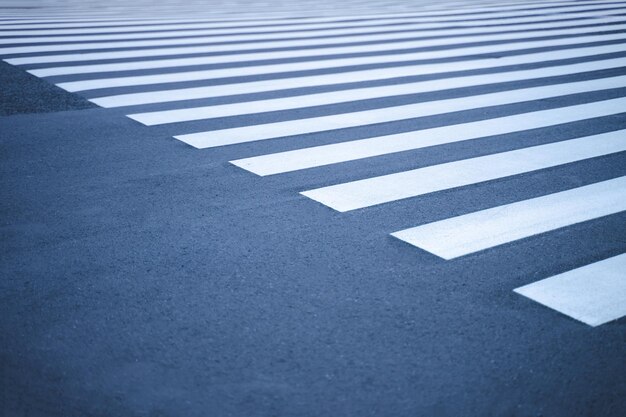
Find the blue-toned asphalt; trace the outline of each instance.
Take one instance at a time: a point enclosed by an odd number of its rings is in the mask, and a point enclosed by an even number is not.
[[[518,134],[408,152],[395,156],[265,178],[257,177],[226,162],[233,159],[337,139],[303,137],[198,151],[172,138],[171,128],[147,128],[113,110],[99,109],[15,68],[2,66],[3,114],[0,124],[0,396],[3,416],[605,416],[626,416],[626,322],[624,318],[594,329],[513,293],[514,288],[626,251],[625,214],[609,216],[446,262],[389,236],[390,231],[626,175],[626,155],[621,153],[478,185],[341,214],[297,194],[300,190],[416,167],[423,161],[437,163],[546,142],[547,129],[531,137]],[[623,116],[569,125],[560,132],[563,137],[613,130],[625,124]],[[437,116],[421,122],[437,125]]]

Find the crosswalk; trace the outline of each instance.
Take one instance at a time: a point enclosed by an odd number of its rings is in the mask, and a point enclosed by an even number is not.
[[[349,181],[339,180],[301,190],[300,195],[341,213],[414,201],[434,193],[452,192],[535,172],[558,176],[561,168],[611,156],[626,157],[626,2],[613,0],[581,1],[522,0],[505,2],[472,0],[435,2],[356,0],[341,3],[296,0],[289,2],[247,2],[243,11],[237,2],[218,2],[209,9],[193,2],[165,2],[153,10],[119,2],[104,12],[88,1],[65,8],[51,1],[47,15],[16,10],[0,12],[0,56],[6,61],[71,92],[77,92],[101,107],[115,109],[150,129],[168,129],[174,138],[204,152],[227,146],[246,151],[230,164],[261,177],[316,172],[349,163],[379,164],[379,174]],[[395,238],[449,262],[478,253],[498,253],[499,248],[582,223],[620,215],[626,211],[626,173],[622,170],[599,182],[544,193],[538,196],[388,232]],[[518,293],[591,326],[599,325],[626,316],[626,268],[623,255],[592,254],[598,261],[515,289]],[[419,150],[493,143],[512,136],[537,139],[530,146],[526,140],[506,149],[440,161],[416,160],[412,169],[398,171],[390,161]],[[586,122],[586,129],[574,137],[563,134],[567,127]],[[285,147],[249,155],[250,151],[275,142],[285,143]]]

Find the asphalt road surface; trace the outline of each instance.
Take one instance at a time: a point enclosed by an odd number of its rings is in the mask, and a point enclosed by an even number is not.
[[[0,408],[2,416],[243,416],[625,416],[626,410],[626,2],[605,0],[429,1],[238,1],[88,2],[0,1],[0,335]]]

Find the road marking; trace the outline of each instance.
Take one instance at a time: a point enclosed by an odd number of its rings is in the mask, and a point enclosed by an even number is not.
[[[575,94],[618,88],[626,86],[626,75],[592,80],[528,88],[449,99],[397,106],[325,116],[271,123],[202,132],[175,136],[176,138],[197,148],[205,148],[236,144],[262,140],[356,127],[456,112],[530,101]]]
[[[626,176],[540,197],[539,197],[446,219],[399,231],[391,235],[412,245],[418,247],[442,258],[448,260],[515,241],[521,239],[620,212],[626,210]]]
[[[430,47],[535,37],[552,36],[555,28],[568,28],[592,25],[617,25],[626,21],[622,16],[579,21],[521,25],[517,27],[478,27],[449,30],[409,31],[419,29],[419,25],[384,30],[379,28],[358,31],[346,30],[332,37],[291,40],[297,36],[297,32],[278,35],[276,40],[261,42],[261,35],[256,35],[254,40],[235,44],[225,43],[234,41],[213,36],[117,42],[78,43],[73,47],[64,49],[57,45],[10,47],[0,48],[0,52],[6,54],[74,50],[132,48],[157,46],[185,45],[179,54],[188,53],[190,49],[186,45],[203,44],[203,46],[195,49],[195,53],[213,54],[238,51],[243,53],[254,51],[300,47],[325,48],[335,45],[347,45],[351,43],[410,41],[413,48],[426,46]],[[188,58],[120,63],[57,67],[30,71],[36,76],[48,76],[121,71],[145,69],[168,68],[215,63],[215,57],[195,57]],[[120,52],[98,52],[85,56],[78,54],[68,57],[68,61],[102,59],[114,59],[127,56],[128,51]],[[255,52],[252,56],[268,57],[262,59],[276,59],[301,55],[303,50],[291,51]],[[136,58],[145,54],[152,55],[162,55],[158,49],[154,50],[137,51]],[[325,36],[329,35],[308,32],[304,37]],[[512,33],[502,34],[503,31],[516,31]],[[354,51],[363,51],[362,45]],[[177,49],[165,49],[169,53]],[[432,39],[438,36],[446,38]],[[612,30],[608,27],[602,30]],[[421,40],[420,44],[414,43]]]
[[[612,132],[537,146],[457,161],[376,177],[309,190],[300,193],[340,212],[344,212],[431,193],[493,180],[615,153],[626,151],[626,129]]]
[[[541,62],[547,67],[551,65],[563,65],[559,60],[588,57],[596,55],[625,52],[625,45],[619,44],[573,49],[518,55],[509,57],[484,59],[440,64],[425,64],[369,70],[352,71],[314,76],[308,76],[261,81],[242,82],[237,84],[187,88],[124,94],[94,98],[89,101],[103,107],[108,108],[199,99],[284,90],[308,87],[328,86],[368,81],[380,80],[422,75],[442,74],[468,70],[505,68],[508,66]]]
[[[235,34],[250,34],[262,31],[270,33],[278,32],[291,32],[302,30],[331,30],[337,28],[353,28],[399,24],[411,22],[416,22],[416,18],[397,17],[389,19],[380,19],[361,21],[345,21],[339,20],[328,23],[297,23],[292,20],[286,21],[280,21],[275,24],[249,24],[245,21],[241,24],[232,23],[228,24],[210,22],[173,25],[137,26],[125,31],[123,27],[118,30],[111,30],[104,28],[71,31],[71,33],[61,33],[65,31],[16,31],[10,36],[31,36],[35,35],[48,36],[55,36],[50,41],[58,40],[63,43],[63,37],[68,37],[67,42],[96,40],[106,36],[143,36],[153,34],[175,34],[186,31],[207,31],[206,35],[231,36]],[[9,36],[0,30],[0,36]],[[283,33],[282,36],[287,36]]]
[[[556,67],[517,71],[494,74],[477,75],[401,84],[353,89],[291,97],[230,104],[197,107],[132,114],[127,116],[147,126],[215,118],[237,116],[258,113],[261,108],[263,112],[282,111],[363,100],[432,92],[460,88],[536,79],[575,74],[586,76],[585,72],[590,72],[615,68],[626,67],[626,58],[617,58]]]
[[[435,18],[442,14],[429,12],[425,13],[412,12],[408,13],[370,14],[361,15],[356,14],[320,17],[301,17],[263,18],[243,19],[239,17],[229,19],[221,17],[207,17],[198,19],[180,18],[169,19],[133,18],[125,19],[115,18],[81,19],[81,22],[61,22],[51,23],[47,22],[27,24],[10,24],[0,28],[0,36],[57,35],[65,35],[107,32],[107,33],[161,30],[178,30],[192,27],[201,28],[209,27],[226,29],[237,28],[271,28],[286,25],[325,24],[347,23],[360,20],[394,22],[394,21],[426,17]],[[559,12],[572,12],[597,9],[593,2],[586,2],[590,7],[583,8],[572,6],[570,2],[563,2],[563,8],[547,9],[548,13]],[[620,4],[620,0],[612,2],[604,2],[598,10],[610,9]],[[443,12],[443,16],[456,14],[460,15],[467,14],[456,11]],[[479,10],[475,11],[488,13],[491,9]],[[545,9],[537,9],[538,13]],[[529,11],[524,14],[533,15]]]
[[[0,45],[34,44],[39,43],[84,42],[97,42],[123,40],[160,38],[165,39],[212,35],[209,43],[256,41],[290,38],[306,38],[328,36],[353,35],[377,32],[418,30],[431,29],[448,30],[452,33],[443,32],[446,37],[455,33],[462,33],[463,29],[450,29],[448,23],[434,23],[430,24],[414,23],[414,19],[366,22],[357,22],[342,24],[336,24],[329,29],[319,28],[307,29],[306,25],[295,27],[280,27],[272,28],[271,32],[264,32],[260,33],[258,28],[242,30],[252,34],[243,34],[240,30],[234,29],[225,34],[225,30],[215,29],[189,29],[184,27],[180,30],[163,30],[133,33],[59,36],[51,36],[35,37],[31,35],[21,38],[3,38],[0,30]],[[485,30],[489,27],[491,32],[503,31],[522,30],[544,27],[550,28],[552,24],[565,27],[573,22],[557,22],[585,18],[590,18],[588,24],[600,24],[606,17],[600,17],[597,11],[592,11],[555,16],[551,15],[534,17],[509,18],[496,24],[488,23],[462,22],[461,26],[470,26],[468,33],[483,33],[481,29]],[[611,13],[620,13],[617,9]]]
[[[514,43],[472,47],[464,47],[444,50],[402,53],[395,49],[387,51],[390,55],[379,55],[351,58],[341,58],[337,56],[315,55],[316,61],[245,66],[243,67],[181,72],[151,75],[143,75],[63,82],[56,85],[70,92],[84,91],[96,89],[136,86],[166,83],[197,81],[246,76],[277,75],[298,71],[327,69],[369,64],[380,65],[390,63],[405,63],[416,60],[428,60],[466,57],[474,55],[502,53],[535,48],[543,48],[559,46],[573,46],[586,43],[599,42],[618,41],[626,39],[626,34],[595,35],[539,41],[519,42]],[[228,56],[230,61],[239,59],[245,55]],[[215,58],[216,64],[226,58]],[[129,51],[127,57],[132,57],[133,51]],[[384,47],[389,48],[389,44]]]
[[[261,176],[271,175],[366,158],[468,140],[536,129],[616,114],[624,113],[626,108],[626,98],[614,99],[521,114],[409,132],[350,141],[240,159],[231,161],[235,165]]]
[[[111,21],[98,19],[93,21],[83,21],[76,23],[62,23],[13,25],[4,25],[0,31],[0,36],[50,36],[73,35],[81,35],[103,33],[125,33],[144,32],[162,30],[181,30],[195,28],[230,28],[235,22],[223,23],[225,22],[215,22],[215,19],[209,18],[191,20],[187,19],[135,20]],[[253,27],[262,27],[263,25],[254,24]],[[274,25],[279,23],[268,22],[268,25]]]
[[[65,35],[81,35],[99,33],[124,33],[161,30],[181,30],[195,28],[220,28],[234,33],[249,27],[251,32],[260,28],[268,29],[286,25],[299,26],[310,25],[306,28],[315,29],[353,23],[355,27],[362,26],[378,21],[393,23],[394,21],[411,19],[417,22],[421,21],[425,23],[438,22],[460,22],[473,20],[528,16],[540,16],[543,12],[548,14],[596,10],[600,11],[620,8],[621,2],[610,2],[610,3],[583,5],[570,5],[548,9],[535,9],[516,11],[502,11],[487,10],[475,14],[461,13],[455,11],[445,14],[437,14],[431,15],[416,13],[381,15],[356,15],[321,18],[280,19],[269,20],[263,19],[248,21],[233,21],[217,22],[207,19],[174,21],[160,20],[161,24],[154,24],[158,21],[143,25],[138,22],[106,22],[105,27],[93,28],[94,23],[79,23],[64,25],[64,28],[44,28],[40,26],[36,27],[29,25],[15,25],[7,29],[0,29],[0,36],[42,36]],[[349,22],[358,19],[368,21],[364,22]],[[78,29],[67,29],[74,26]],[[123,26],[117,28],[111,26]]]
[[[250,18],[237,17],[233,18],[211,15],[201,18],[177,17],[167,19],[150,17],[133,18],[107,17],[93,18],[93,14],[87,14],[91,18],[79,17],[72,17],[80,22],[55,21],[51,22],[45,20],[34,22],[4,23],[0,29],[0,36],[49,35],[66,35],[92,33],[98,33],[105,30],[109,32],[128,32],[162,30],[179,30],[187,28],[201,28],[208,27],[229,29],[234,28],[243,28],[276,27],[286,25],[293,26],[307,24],[340,23],[361,20],[367,20],[376,21],[385,19],[391,21],[413,17],[438,17],[431,12],[422,13],[413,12],[409,13],[371,14],[361,15],[357,14],[319,17],[299,16]],[[571,6],[572,2],[564,2],[563,5],[571,8],[565,11],[576,11],[578,6]],[[602,2],[603,8],[621,3],[618,0],[614,2]],[[441,10],[442,14],[461,14],[458,12]],[[552,10],[560,11],[559,9],[548,9],[548,13]],[[593,5],[593,1],[585,3]],[[488,8],[483,11],[488,13]],[[68,15],[64,12],[63,17]]]
[[[180,18],[170,19],[159,19],[147,17],[136,18],[106,17],[94,18],[91,12],[81,17],[74,17],[70,19],[80,19],[80,22],[67,22],[68,13],[63,13],[63,21],[50,21],[53,16],[43,20],[17,21],[2,24],[10,29],[25,29],[29,30],[44,29],[89,28],[95,26],[124,26],[142,24],[160,24],[206,22],[215,22],[215,18],[220,20],[217,24],[231,25],[241,23],[265,23],[269,25],[274,25],[292,22],[299,25],[303,22],[332,22],[349,20],[366,19],[376,20],[382,18],[403,18],[407,16],[418,17],[433,17],[495,11],[527,9],[533,5],[530,4],[511,6],[496,6],[476,8],[474,7],[454,10],[446,9],[424,12],[369,14],[362,15],[351,13],[348,18],[344,15],[320,17],[300,16],[296,17],[270,18],[265,17],[252,19],[232,18],[211,15],[201,19]],[[560,6],[570,7],[577,7],[581,5],[600,5],[620,4],[620,1],[595,2],[591,1],[577,3],[573,6],[571,1],[553,2],[540,4],[541,8],[535,9],[546,12],[561,11]],[[181,29],[184,27],[170,27],[171,30]],[[1,29],[0,34],[3,34],[6,29]],[[58,34],[46,32],[40,34]],[[18,33],[14,35],[28,34],[27,33]],[[155,30],[153,27],[147,30]],[[544,6],[551,6],[545,9]]]
[[[523,286],[515,289],[515,292],[568,316],[591,326],[595,327],[620,318],[626,315],[626,254],[624,254],[601,261]]]
[[[624,2],[547,3],[528,0],[523,4],[487,4],[482,14],[476,4],[446,3],[447,10],[409,14],[370,15],[363,4],[364,15],[322,16],[324,8],[336,14],[329,0],[317,4],[314,17],[295,16],[295,10],[272,14],[252,4],[245,14],[263,13],[264,19],[231,19],[237,8],[229,4],[217,5],[211,13],[224,13],[220,21],[195,20],[187,21],[164,20],[115,22],[108,28],[98,27],[103,22],[45,22],[25,30],[28,24],[0,25],[0,54],[47,54],[7,59],[14,65],[69,63],[65,66],[30,69],[31,74],[41,77],[166,69],[165,73],[111,78],[68,77],[60,86],[72,92],[131,86],[136,93],[99,97],[91,100],[104,106],[115,107],[345,84],[345,90],[231,104],[130,114],[131,118],[149,126],[298,109],[366,100],[568,75],[595,76],[589,72],[626,67],[626,59],[599,55],[626,52],[623,45],[583,46],[588,42],[626,41],[626,32],[599,36],[595,32],[626,30],[626,18],[616,16]],[[305,191],[301,194],[342,212],[552,167],[626,150],[626,134],[624,130],[508,151]],[[399,238],[448,259],[626,210],[626,176],[616,179],[427,224],[394,233]],[[626,114],[626,97],[584,104],[315,147],[236,160],[230,162],[263,176],[460,141],[519,132],[616,114]],[[312,118],[245,126],[176,136],[197,147],[209,147],[376,124],[602,90],[626,88],[626,74],[618,77],[564,83]],[[594,326],[626,315],[625,256],[618,261],[608,260],[522,287],[515,291]],[[450,78],[393,85],[349,89],[354,83],[444,73]],[[205,80],[202,87],[143,92],[138,86]],[[299,76],[288,72],[346,68],[353,65],[373,65],[379,69],[348,68],[344,73]],[[563,65],[562,60],[595,55],[595,61]],[[507,71],[506,66],[540,63],[542,68]],[[489,69],[494,74],[461,76],[452,72]],[[527,48],[569,47],[578,49],[528,53]],[[463,62],[427,64],[412,61],[462,58]],[[472,57],[481,54],[507,55],[514,50],[525,54],[500,58]],[[90,15],[88,9],[67,12],[67,19]],[[195,72],[175,69],[195,65],[206,65],[210,68]],[[253,62],[280,59],[304,60],[284,64]],[[235,76],[275,78],[263,81],[235,80]],[[136,8],[130,10],[156,16],[164,13]],[[471,42],[502,42],[497,45],[468,46]],[[345,46],[350,43],[378,42],[382,44]],[[568,39],[531,40],[559,35]],[[426,47],[440,50],[402,51]],[[116,59],[120,62],[99,63],[94,61]],[[224,68],[230,63],[243,63],[235,68]],[[220,78],[220,86],[205,82]],[[77,51],[77,53],[51,54],[55,51]],[[285,112],[283,120],[298,117]],[[370,54],[353,58],[342,54]],[[223,65],[222,69],[211,69],[213,64]],[[379,68],[384,64],[395,64],[392,68]]]

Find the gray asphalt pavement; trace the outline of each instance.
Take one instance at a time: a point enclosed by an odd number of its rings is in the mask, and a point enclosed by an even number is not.
[[[626,254],[626,210],[533,233],[449,259],[389,235],[397,231],[626,177],[626,152],[620,151],[342,212],[299,193],[327,186],[542,145],[626,130],[626,107],[602,107],[602,114],[544,125],[514,125],[509,131],[261,177],[230,162],[287,151],[459,125],[459,135],[478,121],[624,99],[626,65],[456,88],[450,79],[626,58],[626,29],[571,19],[577,34],[522,37],[517,42],[548,42],[517,50],[502,40],[462,43],[463,47],[501,48],[452,57],[457,44],[406,48],[407,53],[449,51],[450,57],[412,59],[401,64],[432,66],[496,58],[506,65],[366,80],[356,72],[395,69],[396,63],[350,64],[337,69],[312,68],[276,74],[235,75],[237,70],[264,64],[323,63],[324,59],[299,57],[36,77],[25,70],[219,56],[209,52],[92,60],[67,56],[89,53],[140,52],[163,46],[85,46],[88,40],[18,43],[24,36],[100,36],[136,33],[112,31],[113,26],[90,33],[7,34],[10,30],[51,30],[43,24],[0,21],[0,406],[2,416],[620,416],[626,415],[626,319],[618,314],[626,300],[619,284],[602,293],[614,303],[602,308],[612,319],[593,328],[576,314],[543,305],[512,290]],[[555,7],[586,7],[593,18],[626,19],[624,2],[511,2],[512,5],[466,2],[467,13],[506,13],[518,19],[526,9],[543,18],[562,15]],[[252,103],[253,114],[235,107],[236,115],[148,126],[125,116],[167,110]],[[381,109],[467,98],[471,107],[376,122]],[[111,79],[226,69],[234,76],[118,86],[104,86]],[[388,11],[401,17],[421,13],[440,24],[441,16],[467,17],[452,5],[409,6],[399,2]],[[88,100],[166,90],[165,97],[151,103],[103,108]],[[479,96],[545,87],[540,96],[481,106]],[[356,89],[402,85],[406,93],[348,100]],[[170,91],[200,87],[218,87],[219,93],[167,102]],[[357,71],[336,83],[298,85],[306,77]],[[214,147],[211,141],[239,134],[238,127],[256,126],[248,140]],[[103,86],[74,92],[63,90],[64,83],[96,79]],[[547,46],[553,40],[606,35],[573,46]],[[552,95],[552,87],[596,80],[604,87],[575,86]],[[53,30],[86,30],[56,16]],[[564,58],[559,53],[598,47],[598,53]],[[378,56],[373,52],[337,52],[339,59]],[[259,81],[279,80],[265,90],[239,90]],[[341,28],[367,18],[336,12],[341,18]],[[289,98],[289,110],[272,110],[270,99]],[[208,132],[201,147],[180,136]],[[55,50],[8,52],[8,48],[61,46]],[[244,23],[228,23],[229,36],[245,34]],[[327,104],[316,104],[314,94],[339,92]],[[464,27],[458,23],[445,24],[439,40]],[[411,85],[436,80],[440,88],[418,91]],[[285,137],[291,126],[279,123],[293,120],[297,129],[309,130]],[[532,53],[554,54],[554,63],[532,58]],[[326,116],[347,115],[340,130]],[[529,55],[524,64],[506,64],[506,59]],[[365,40],[335,47],[379,45]],[[29,58],[34,62],[9,65],[12,59]],[[250,53],[279,52],[279,45]],[[227,19],[216,11],[212,26]],[[308,19],[340,19],[331,13]],[[286,47],[294,55],[310,47]],[[6,20],[17,10],[2,9]],[[286,164],[294,154],[280,153]]]

